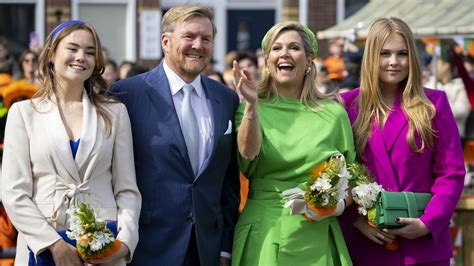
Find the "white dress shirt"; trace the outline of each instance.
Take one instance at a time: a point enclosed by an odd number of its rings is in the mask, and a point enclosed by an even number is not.
[[[201,75],[198,75],[190,84],[195,88],[191,95],[191,104],[197,119],[199,130],[199,165],[198,176],[207,167],[209,158],[213,147],[213,119],[210,111],[211,109],[201,83]],[[183,99],[184,95],[181,91],[183,86],[186,84],[172,69],[167,66],[166,62],[163,63],[164,70],[169,82],[170,90],[173,100],[176,112],[181,126],[182,126],[182,121],[181,112]]]

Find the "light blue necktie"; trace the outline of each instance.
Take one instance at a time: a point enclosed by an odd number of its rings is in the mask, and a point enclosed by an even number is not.
[[[182,108],[181,112],[182,116],[182,132],[186,143],[188,154],[193,170],[195,177],[198,171],[199,165],[199,129],[196,117],[193,109],[191,103],[191,94],[194,88],[191,84],[185,84],[182,89],[184,95],[182,104]]]

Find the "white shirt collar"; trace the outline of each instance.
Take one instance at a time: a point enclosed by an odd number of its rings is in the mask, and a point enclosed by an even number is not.
[[[163,61],[163,65],[164,71],[168,79],[169,84],[171,93],[173,96],[179,92],[186,83],[186,82],[181,79],[166,63],[167,62]],[[198,97],[201,97],[203,94],[203,88],[201,82],[201,75],[198,75],[190,84],[194,87]]]

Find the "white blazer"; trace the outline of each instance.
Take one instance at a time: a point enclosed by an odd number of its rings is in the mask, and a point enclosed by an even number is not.
[[[19,232],[17,248],[16,265],[27,265],[28,257],[27,245],[36,255],[61,238],[56,231],[67,228],[65,211],[72,205],[84,201],[99,209],[99,218],[117,221],[119,233],[117,238],[128,246],[131,256],[125,259],[130,261],[138,241],[138,223],[141,204],[141,198],[136,182],[130,121],[125,106],[120,103],[111,103],[106,107],[112,119],[112,128],[110,136],[106,135],[104,123],[84,91],[83,96],[83,121],[79,147],[75,159],[72,155],[69,139],[55,101],[26,100],[14,104],[9,111],[5,133],[2,183],[3,203],[12,222]]]

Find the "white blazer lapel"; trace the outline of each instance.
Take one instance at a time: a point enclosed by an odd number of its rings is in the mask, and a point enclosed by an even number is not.
[[[87,91],[84,91],[82,100],[83,106],[83,119],[81,135],[80,143],[78,149],[75,160],[77,165],[77,169],[82,173],[84,167],[88,167],[90,162],[91,155],[93,148],[96,144],[97,135],[101,129],[98,128],[98,120],[97,113],[91,102],[87,95]],[[84,180],[88,178],[85,175]]]
[[[60,161],[67,172],[68,176],[59,173],[63,179],[67,182],[74,183],[80,183],[80,179],[78,173],[76,164],[73,158],[72,153],[70,146],[70,141],[65,128],[60,114],[59,109],[55,100],[51,100],[46,102],[40,102],[38,106],[39,111],[45,113],[45,126],[48,132],[48,135]]]

